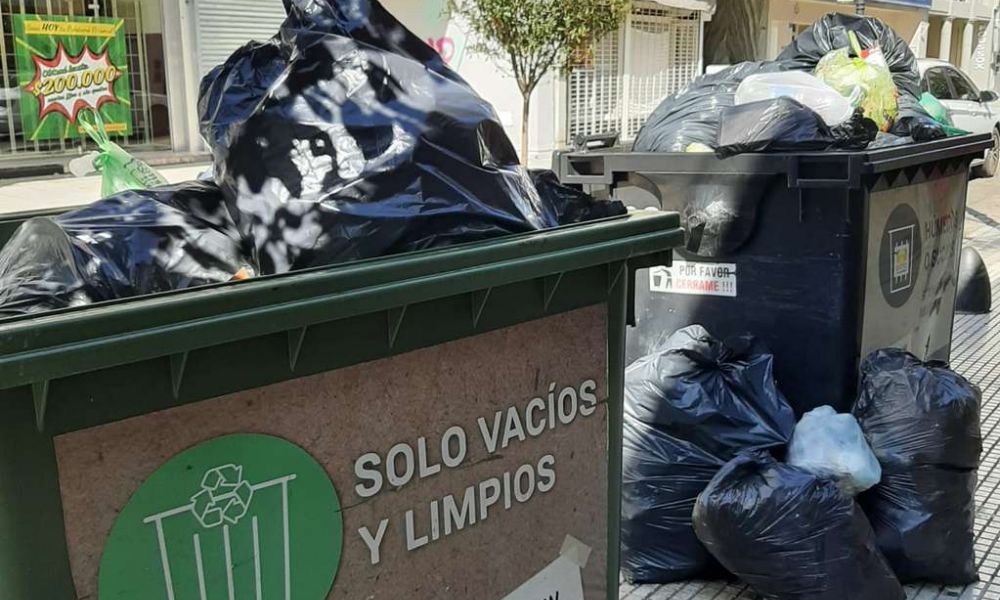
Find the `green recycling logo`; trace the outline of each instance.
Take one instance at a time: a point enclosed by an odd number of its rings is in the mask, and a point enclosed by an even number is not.
[[[281,438],[252,434],[237,434],[210,440],[175,455],[148,478],[130,500],[117,519],[103,552],[98,582],[98,600],[164,599],[169,600],[247,599],[258,600],[324,600],[332,587],[342,553],[343,525],[339,499],[326,471],[306,451]]]

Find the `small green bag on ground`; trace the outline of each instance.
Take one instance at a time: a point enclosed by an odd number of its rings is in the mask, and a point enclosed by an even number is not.
[[[815,76],[854,102],[856,108],[861,108],[865,117],[874,121],[882,132],[887,132],[893,124],[898,114],[898,99],[899,93],[880,49],[863,50],[853,32],[848,32],[851,48],[841,48],[828,53],[820,60],[814,72]],[[856,57],[850,56],[853,48]]]
[[[82,128],[100,149],[100,153],[93,159],[94,167],[102,174],[102,197],[108,197],[126,190],[146,189],[169,183],[160,173],[144,162],[131,155],[118,145],[111,141],[104,127],[102,119],[94,112],[94,123],[89,122],[81,118],[79,121]]]

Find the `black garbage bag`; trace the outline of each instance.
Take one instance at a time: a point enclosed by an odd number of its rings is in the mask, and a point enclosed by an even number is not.
[[[639,132],[633,146],[634,152],[686,152],[693,144],[715,149],[723,110],[735,105],[735,94],[741,82],[748,76],[759,73],[777,72],[787,70],[779,63],[747,62],[735,65],[717,73],[698,77],[678,93],[665,99],[651,114]]]
[[[789,441],[795,425],[794,413],[776,386],[773,377],[773,358],[761,342],[746,334],[723,342],[713,338],[702,326],[692,326],[676,332],[655,352],[633,363],[626,372],[622,497],[622,571],[629,581],[662,583],[698,577],[713,577],[724,573],[696,537],[690,520],[696,499],[714,475],[730,459],[745,450],[782,446]]]
[[[883,475],[880,483],[859,498],[877,534],[878,544],[902,581],[927,581],[943,584],[967,584],[977,580],[974,545],[975,491],[982,444],[979,415],[981,393],[978,388],[940,362],[923,362],[903,350],[889,349],[875,352],[863,361],[861,394],[853,410],[882,468]]]
[[[271,43],[245,46],[203,80],[200,105],[202,128],[213,149],[215,173],[243,235],[250,240],[261,272],[267,274],[484,239],[564,225],[560,217],[578,218],[589,214],[590,196],[573,199],[588,206],[557,207],[542,200],[508,139],[493,108],[447,67],[435,51],[407,30],[375,0],[291,0],[287,19]]]
[[[797,36],[779,55],[776,60],[788,69],[807,70],[812,71],[826,54],[837,49],[851,47],[847,32],[854,32],[863,48],[880,47],[899,93],[899,113],[890,132],[900,137],[911,137],[918,142],[946,138],[946,131],[920,106],[921,78],[916,59],[907,41],[898,35],[893,29],[877,18],[843,14],[827,14]]]
[[[793,99],[786,97],[779,97],[774,99],[750,103],[727,108],[722,111],[718,141],[715,145],[717,157],[724,158],[739,154],[753,152],[797,152],[831,150],[858,150],[866,148],[877,137],[878,126],[858,111],[848,121],[833,127],[828,126],[816,112]]]
[[[0,316],[13,316],[228,281],[253,275],[246,253],[230,219],[218,187],[211,183],[193,182],[144,190],[126,191],[54,218],[34,218],[23,223],[0,252]]]
[[[590,195],[578,189],[563,185],[559,181],[558,177],[552,170],[532,170],[528,172],[543,204],[553,209],[559,223],[574,223],[621,215],[627,212],[623,204],[619,202],[602,202],[594,200]]]
[[[693,517],[698,538],[724,566],[748,584],[758,594],[769,600],[903,600],[905,592],[876,545],[872,529],[862,510],[852,498],[841,491],[835,480],[820,478],[801,469],[780,463],[767,453],[756,452],[741,455],[725,465],[698,498]]]

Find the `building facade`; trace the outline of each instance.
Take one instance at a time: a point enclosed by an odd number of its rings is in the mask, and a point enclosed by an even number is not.
[[[69,126],[44,139],[22,125],[25,110],[33,110],[34,99],[22,93],[35,65],[20,62],[20,53],[33,42],[16,31],[26,20],[53,21],[108,21],[121,31],[123,51],[116,59],[129,84],[116,83],[122,105],[131,107],[127,135],[115,138],[133,152],[160,151],[196,154],[205,150],[198,128],[197,99],[201,77],[250,39],[266,39],[275,33],[284,16],[282,0],[0,0],[0,161],[54,161],[94,149],[87,138]],[[529,129],[531,162],[546,165],[551,150],[569,145],[576,136],[617,132],[630,139],[659,102],[702,72],[703,27],[714,12],[715,0],[639,0],[620,31],[597,43],[568,78],[553,72],[534,92]],[[496,110],[516,146],[521,132],[521,97],[513,78],[506,74],[503,65],[471,51],[474,41],[447,13],[447,0],[383,0],[383,4],[417,35],[432,45]],[[51,121],[62,117],[37,114]],[[50,59],[41,48],[38,59]]]

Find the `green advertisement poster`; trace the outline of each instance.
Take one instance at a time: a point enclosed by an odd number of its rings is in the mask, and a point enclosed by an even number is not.
[[[127,52],[124,34],[124,20],[88,17],[15,15],[13,19],[18,85],[21,90],[20,112],[25,141],[77,138],[84,135],[78,124],[81,113],[95,110],[99,112],[110,135],[128,135],[132,129],[129,81],[127,73]]]

